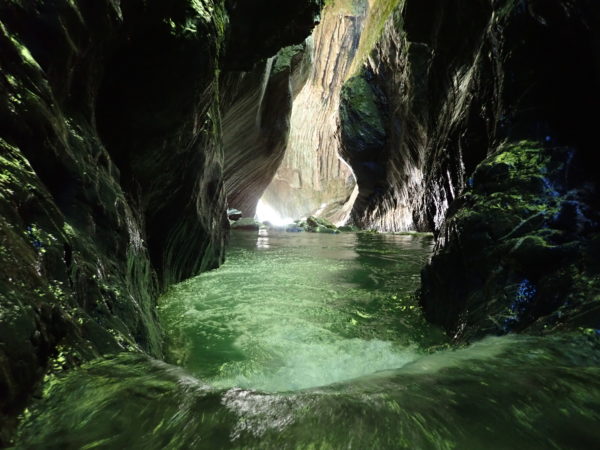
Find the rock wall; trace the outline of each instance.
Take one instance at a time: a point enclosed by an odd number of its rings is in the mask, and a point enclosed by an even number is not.
[[[221,87],[223,100],[223,134],[225,161],[224,174],[228,205],[241,211],[248,217],[254,217],[258,201],[269,184],[282,161],[288,140],[292,105],[297,94],[307,80],[311,65],[311,40],[304,43],[282,49],[276,56],[260,62],[249,72],[229,72],[224,74]]]
[[[360,193],[351,217],[358,226],[391,231],[410,229],[435,232],[439,240],[431,265],[424,272],[421,300],[427,316],[460,339],[481,334],[571,326],[599,327],[593,300],[598,298],[598,285],[591,282],[598,268],[595,253],[598,224],[593,212],[597,207],[597,176],[592,169],[596,143],[594,125],[598,118],[595,106],[600,99],[598,5],[591,1],[476,1],[406,0],[391,13],[380,37],[361,71],[346,84],[342,93],[342,119],[343,153],[356,173]]]
[[[220,87],[220,71],[254,64],[257,59],[270,57],[282,47],[302,43],[318,19],[320,1],[312,0],[288,2],[278,9],[273,1],[171,0],[15,1],[0,4],[0,445],[6,442],[17,416],[46,373],[60,371],[101,354],[124,351],[142,351],[159,358],[161,354],[161,333],[154,313],[157,294],[170,284],[221,264],[226,230]]]
[[[323,20],[313,33],[314,44],[311,49],[313,62],[309,78],[295,99],[291,113],[289,138],[282,161],[262,199],[267,204],[280,213],[282,217],[297,218],[315,214],[329,218],[337,222],[343,222],[349,211],[347,204],[352,205],[355,182],[351,169],[339,156],[340,143],[338,130],[340,90],[352,67],[358,48],[361,34],[368,11],[367,1],[337,0],[324,10]]]
[[[514,331],[543,333],[580,328],[594,332],[600,327],[600,226],[597,185],[582,182],[585,178],[581,159],[574,147],[546,146],[536,141],[523,141],[504,145],[478,166],[465,191],[451,206],[439,236],[436,254],[423,272],[421,302],[429,319],[440,324],[457,339],[468,340],[488,334],[502,334]]]
[[[427,2],[419,7],[404,1],[392,12],[384,27],[382,35],[361,71],[347,83],[343,92],[342,117],[343,153],[355,170],[361,192],[351,217],[358,226],[388,231],[416,230],[431,231],[441,226],[448,205],[464,186],[465,174],[474,168],[462,154],[468,154],[471,160],[480,161],[486,154],[493,130],[477,130],[468,122],[470,114],[478,119],[483,113],[491,117],[480,117],[493,127],[495,110],[481,112],[471,99],[484,102],[494,95],[498,78],[484,58],[490,50],[482,38],[489,25],[491,7],[485,10],[487,1],[477,1],[468,7],[469,12],[461,10],[462,5]],[[462,136],[467,128],[473,134],[483,132],[482,141],[469,143]]]

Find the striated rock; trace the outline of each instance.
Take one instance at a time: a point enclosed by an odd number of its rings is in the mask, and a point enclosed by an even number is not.
[[[494,95],[496,78],[485,58],[490,55],[489,44],[484,37],[490,26],[491,10],[486,0],[471,4],[428,2],[419,5],[408,0],[392,11],[366,64],[344,87],[342,107],[343,155],[353,167],[358,181],[360,193],[352,213],[352,220],[362,228],[376,228],[383,231],[432,230],[440,227],[449,204],[464,186],[465,166],[472,160],[481,161],[486,155],[495,128],[479,130],[468,122],[471,109],[475,110]],[[466,130],[473,135],[483,132],[485,139],[472,140],[472,149],[463,137]],[[493,114],[498,108],[488,108],[473,113]],[[484,123],[493,123],[497,117],[484,117]]]
[[[217,3],[211,16],[201,6],[185,1],[171,2],[167,8],[160,2],[129,2],[121,8],[111,1],[99,2],[11,2],[0,7],[0,86],[0,131],[2,151],[2,231],[0,327],[0,441],[5,441],[17,415],[48,369],[58,371],[104,353],[133,350],[161,356],[161,336],[154,309],[160,286],[218,264],[222,257],[224,196],[220,190],[218,136],[213,134],[217,57],[223,41],[222,24],[226,18]],[[201,55],[189,63],[182,57],[189,53]]]
[[[312,40],[307,39],[307,32],[318,23],[321,4],[320,0],[307,0],[282,3],[271,0],[257,0],[249,1],[227,0],[227,5],[232,24],[230,33],[231,43],[226,52],[224,66],[226,70],[221,79],[221,90],[223,118],[222,124],[225,159],[224,171],[225,189],[229,205],[242,211],[249,216],[254,216],[258,201],[269,184],[282,161],[288,140],[293,99],[300,91],[308,78],[312,61]],[[275,12],[278,16],[277,21],[272,20]],[[282,43],[288,46],[282,49]]]
[[[306,81],[310,64],[310,40],[303,44],[282,49],[277,55],[259,63],[251,72],[226,72],[221,81],[223,120],[223,139],[225,158],[224,176],[225,180],[225,188],[230,206],[244,211],[247,216],[254,216],[259,199],[271,181],[283,157],[289,134],[289,118],[291,114],[293,99]]]
[[[281,48],[303,41],[312,29],[320,3],[312,0],[293,2],[285,8],[272,8],[271,2],[238,2],[213,0],[52,1],[4,1],[0,6],[0,343],[0,445],[7,442],[17,416],[48,371],[60,371],[102,354],[134,350],[161,357],[161,333],[154,314],[157,295],[169,284],[217,266],[223,261],[223,246],[227,228],[221,122],[220,71],[224,64],[255,63],[257,57],[271,56]],[[270,34],[263,44],[243,33],[259,23],[270,24],[260,32]],[[252,3],[260,16],[237,15]],[[256,52],[250,56],[243,49],[250,45]]]
[[[290,133],[283,159],[272,182],[261,199],[284,217],[305,217],[312,214],[327,217],[336,222],[345,222],[354,200],[355,181],[351,169],[339,156],[340,143],[338,130],[340,90],[351,69],[358,47],[360,36],[367,13],[366,1],[338,0],[333,2],[324,10],[323,19],[313,34],[314,47],[310,49],[314,62],[308,80],[294,101],[290,122]]]
[[[563,3],[559,1],[522,3],[506,0],[497,2],[453,0],[449,2],[406,0],[393,9],[376,39],[365,37],[361,40],[373,39],[376,43],[361,71],[345,85],[342,97],[342,124],[343,154],[355,172],[361,190],[351,217],[361,227],[392,231],[411,229],[434,231],[441,227],[448,207],[466,186],[467,177],[484,158],[493,152],[503,140],[532,139],[582,147],[584,159],[593,146],[591,116],[584,111],[594,110],[600,96],[597,67],[580,63],[598,51],[598,30],[592,24],[598,17],[598,5],[590,1]]]

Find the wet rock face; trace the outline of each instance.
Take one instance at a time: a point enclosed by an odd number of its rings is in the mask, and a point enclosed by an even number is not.
[[[346,84],[342,105],[343,154],[355,170],[361,190],[352,218],[358,225],[386,230],[411,229],[435,231],[441,227],[448,207],[465,187],[465,182],[477,165],[504,140],[536,139],[558,145],[576,146],[586,159],[592,153],[595,140],[592,111],[600,96],[597,59],[598,47],[598,5],[592,1],[563,2],[471,1],[406,0],[389,17],[382,34],[362,72]],[[362,92],[357,98],[351,93],[358,89]],[[371,89],[359,86],[366,83]]]
[[[92,2],[66,1],[13,1],[0,4],[0,445],[5,441],[17,415],[46,372],[72,366],[103,353],[133,350],[161,356],[161,336],[154,310],[157,295],[165,286],[221,264],[227,223],[224,187],[219,72],[241,48],[256,48],[243,62],[255,63],[255,56],[272,56],[279,48],[302,41],[309,35],[318,12],[318,1],[295,1],[281,9],[260,7],[260,20],[269,24],[267,44],[239,32],[240,27],[257,25],[233,10],[236,3],[218,0],[126,1],[101,0]],[[291,13],[299,20],[286,20]]]
[[[597,104],[600,99],[600,66],[596,64],[600,39],[600,5],[592,1],[560,2],[406,0],[388,19],[382,35],[361,72],[347,82],[342,95],[343,154],[356,172],[360,193],[351,217],[358,226],[388,230],[411,229],[435,231],[439,241],[435,256],[423,276],[421,300],[428,316],[458,338],[512,331],[550,329],[577,325],[598,328],[600,324],[592,299],[598,298],[598,286],[593,280],[598,268],[595,258],[597,220],[592,212],[597,208],[595,163]]]
[[[367,12],[366,1],[337,0],[324,9],[322,21],[311,36],[311,45],[307,50],[312,64],[307,79],[295,97],[289,124],[289,138],[284,149],[285,154],[272,181],[262,196],[262,201],[274,209],[284,218],[297,218],[315,215],[327,218],[337,223],[345,221],[352,205],[355,182],[351,169],[339,157],[340,140],[338,131],[340,91],[344,81],[350,72],[357,50]]]
[[[239,209],[247,217],[253,217],[259,199],[271,181],[283,159],[288,138],[293,100],[307,79],[311,64],[309,42],[298,45],[284,48],[275,56],[257,63],[251,72],[237,72],[231,71],[224,74],[221,82],[223,120],[222,125],[225,160],[224,169],[225,189],[229,206]]]
[[[125,5],[123,11],[123,35],[108,56],[99,90],[95,117],[100,138],[119,169],[121,184],[143,212],[150,256],[162,284],[166,285],[218,265],[222,259],[222,248],[225,198],[223,192],[222,167],[219,128],[218,80],[219,56],[224,49],[224,29],[227,19],[222,6],[217,2],[202,3],[181,1],[164,6],[161,1],[146,5]]]
[[[487,334],[502,334],[513,331],[546,331],[581,327],[598,329],[600,317],[597,303],[600,299],[600,286],[597,275],[600,270],[598,247],[600,243],[600,218],[597,207],[597,190],[591,185],[581,185],[581,162],[572,148],[545,146],[541,143],[524,141],[517,144],[504,146],[478,166],[465,191],[451,206],[439,237],[435,256],[423,272],[421,302],[429,319],[442,325],[458,339],[467,339]]]

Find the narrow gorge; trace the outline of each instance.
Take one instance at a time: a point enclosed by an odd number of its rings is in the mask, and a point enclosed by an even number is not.
[[[590,449],[600,443],[600,181],[595,169],[600,97],[600,3],[587,0],[0,0],[0,448],[288,449]]]

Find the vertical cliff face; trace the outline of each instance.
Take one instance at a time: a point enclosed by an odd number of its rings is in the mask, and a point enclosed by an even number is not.
[[[319,15],[320,1],[295,1],[277,10],[270,1],[177,0],[173,1],[66,1],[8,2],[0,4],[0,377],[0,443],[5,440],[17,415],[48,369],[57,371],[104,353],[132,350],[161,356],[161,336],[154,310],[157,294],[166,286],[221,263],[226,228],[221,115],[220,70],[254,64],[257,59],[270,57],[282,47],[303,42]],[[261,24],[269,39],[253,40],[251,31]]]
[[[314,45],[311,49],[313,64],[308,80],[294,100],[290,121],[290,133],[282,162],[272,182],[262,197],[262,201],[280,213],[282,217],[297,218],[316,213],[339,222],[343,221],[349,212],[347,204],[352,205],[355,183],[351,169],[339,156],[340,143],[338,130],[339,112],[339,101],[341,88],[350,71],[357,51],[361,33],[368,9],[365,1],[336,1],[324,10],[323,20],[313,34]]]
[[[356,173],[360,193],[351,217],[358,225],[386,230],[413,229],[436,232],[439,238],[436,254],[424,274],[421,298],[429,319],[442,324],[459,338],[481,333],[520,330],[545,324],[549,327],[575,322],[565,318],[566,304],[579,313],[579,323],[595,327],[592,299],[597,297],[598,289],[592,281],[597,223],[593,211],[597,206],[596,175],[584,166],[593,159],[595,140],[593,123],[597,120],[594,106],[600,98],[598,55],[598,32],[592,24],[598,19],[598,6],[594,2],[444,1],[406,1],[394,10],[361,72],[347,82],[343,90],[342,119],[343,153]],[[576,248],[583,263],[578,264],[567,248]],[[529,252],[539,256],[528,261],[522,251],[526,243]]]
[[[283,49],[275,56],[256,64],[252,71],[244,72],[229,72],[224,74],[222,83],[223,109],[223,137],[225,160],[225,189],[230,207],[238,209],[248,217],[254,216],[258,200],[271,181],[282,160],[288,140],[290,117],[294,98],[307,80],[311,64],[311,41]]]
[[[389,231],[413,229],[429,231],[440,227],[447,207],[464,185],[465,173],[474,168],[470,162],[481,160],[486,153],[496,121],[494,105],[488,105],[489,110],[479,111],[479,103],[491,103],[499,81],[489,60],[490,42],[482,38],[490,26],[491,10],[486,0],[469,6],[469,14],[460,10],[461,5],[424,4],[421,8],[402,1],[386,22],[380,38],[361,71],[346,84],[342,107],[344,146],[344,155],[352,165],[359,181],[360,195],[353,212],[353,219],[358,225]],[[488,124],[477,130],[468,120],[480,120]],[[469,142],[462,137],[469,130],[469,139],[474,140],[477,132],[479,141]]]

